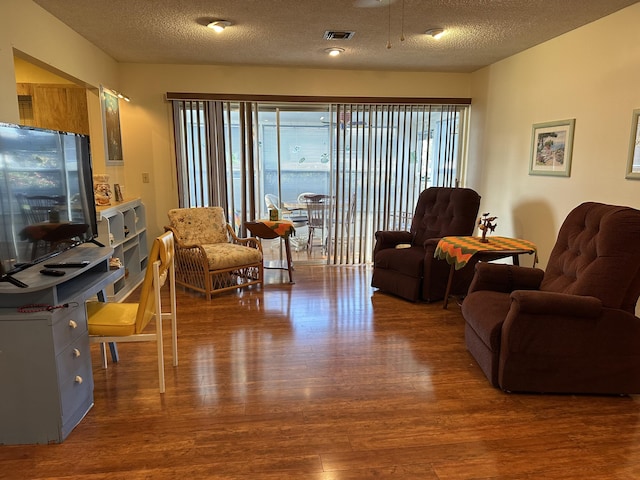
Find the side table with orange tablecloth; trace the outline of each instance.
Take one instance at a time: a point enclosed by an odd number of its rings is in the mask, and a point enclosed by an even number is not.
[[[454,272],[464,267],[472,257],[480,261],[488,261],[511,256],[515,265],[519,264],[518,255],[525,254],[534,254],[534,266],[537,262],[537,248],[535,244],[527,240],[505,237],[487,237],[488,242],[483,243],[480,237],[464,236],[451,236],[442,238],[439,242],[434,253],[435,258],[446,260],[451,266],[444,302],[444,308],[447,308],[449,295]]]
[[[295,230],[292,221],[282,219],[280,220],[273,220],[261,219],[244,223],[246,227],[255,237],[266,239],[274,239],[279,237],[283,239],[285,246],[287,265],[286,267],[274,267],[264,266],[264,268],[271,268],[287,270],[289,274],[289,279],[290,283],[294,283],[292,274],[293,270],[293,266],[290,248],[290,236],[295,234]]]

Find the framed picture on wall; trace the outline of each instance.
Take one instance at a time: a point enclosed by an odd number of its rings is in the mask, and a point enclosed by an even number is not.
[[[124,165],[122,146],[119,112],[119,98],[114,92],[100,85],[100,94],[103,122],[103,130],[105,142],[106,165]]]
[[[529,175],[570,176],[573,138],[575,123],[575,119],[535,124],[532,129],[531,156],[529,162]]]
[[[626,178],[631,179],[640,179],[640,124],[639,126],[640,108],[633,111],[632,117],[631,132],[629,148]]]

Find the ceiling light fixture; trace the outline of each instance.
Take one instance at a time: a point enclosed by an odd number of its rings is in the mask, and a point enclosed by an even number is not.
[[[122,99],[127,102],[131,102],[130,97],[120,92],[113,90],[110,91],[119,99]]]
[[[428,35],[437,40],[441,38],[445,33],[445,30],[442,28],[431,28],[426,31],[425,34]]]
[[[223,31],[227,27],[231,25],[231,21],[221,20],[214,20],[207,24],[207,27],[212,29],[216,32],[219,33]]]
[[[329,48],[325,49],[325,53],[326,52],[331,56],[337,56],[344,52],[345,51],[343,48],[333,47],[334,48]]]

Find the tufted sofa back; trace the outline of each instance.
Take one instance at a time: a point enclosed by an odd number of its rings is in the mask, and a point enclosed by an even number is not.
[[[540,290],[571,294],[593,296],[599,298],[605,307],[621,309],[634,313],[636,303],[640,294],[640,211],[632,208],[589,202],[580,205],[570,212],[560,229],[557,241],[551,253]]]
[[[430,238],[448,236],[465,236],[472,235],[476,224],[479,206],[481,197],[474,190],[467,188],[430,187],[422,192],[419,196],[411,226],[411,231],[414,245],[422,245],[424,241]]]
[[[170,226],[174,228],[179,237],[178,240],[187,245],[200,245],[221,243],[225,243],[229,242],[226,224],[226,221],[222,207],[199,207],[195,208],[183,208],[173,209],[168,212]]]

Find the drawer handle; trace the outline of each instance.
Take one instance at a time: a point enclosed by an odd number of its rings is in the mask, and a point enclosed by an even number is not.
[[[69,323],[69,327],[73,329],[77,328],[78,326],[77,322],[73,320],[70,320]]]
[[[75,380],[74,378],[75,383],[80,384],[82,384],[83,380],[81,376],[77,375],[79,376],[75,376]]]
[[[81,353],[79,349],[75,348],[73,350],[73,357],[76,358],[80,357]]]

